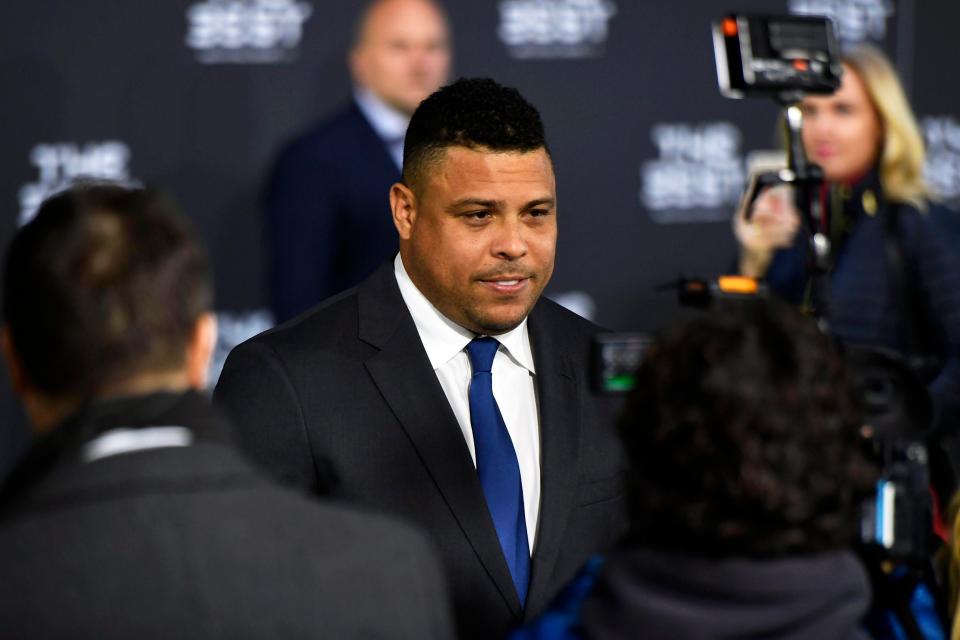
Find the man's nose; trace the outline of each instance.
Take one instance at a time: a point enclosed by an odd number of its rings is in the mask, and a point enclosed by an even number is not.
[[[427,46],[419,46],[414,49],[411,55],[411,65],[415,73],[421,76],[428,76],[438,64],[439,54],[435,49]]]
[[[496,236],[494,240],[493,251],[495,255],[505,259],[514,260],[523,257],[527,252],[527,243],[524,226],[518,218],[506,218],[498,226]]]

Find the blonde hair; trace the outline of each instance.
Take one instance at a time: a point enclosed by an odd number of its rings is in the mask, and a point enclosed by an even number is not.
[[[925,153],[922,135],[896,73],[886,56],[878,49],[870,45],[862,44],[842,55],[842,62],[856,73],[862,81],[880,120],[883,136],[879,162],[880,181],[886,199],[895,202],[910,204],[922,211],[926,209],[926,200],[933,195],[923,176]]]
[[[960,510],[960,490],[953,496],[947,508],[947,521],[952,523],[952,528],[948,544],[941,548],[937,555],[938,568],[942,570],[946,578],[946,584],[948,591],[948,609],[949,617],[952,621],[951,640],[960,640],[960,618],[957,614],[957,603],[960,596],[960,519],[957,514]]]

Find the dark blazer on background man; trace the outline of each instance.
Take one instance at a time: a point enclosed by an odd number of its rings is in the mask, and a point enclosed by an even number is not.
[[[330,296],[357,285],[398,249],[398,243],[386,194],[392,184],[400,180],[400,173],[386,146],[355,104],[351,105],[292,141],[281,153],[272,171],[265,193],[265,233],[269,265],[268,285],[271,308],[277,321],[282,322],[311,307]]]
[[[0,638],[314,638],[449,639],[453,631],[440,564],[422,533],[386,518],[308,499],[267,479],[226,444],[226,430],[206,398],[193,394],[155,394],[96,404],[36,446],[13,474],[0,497]],[[188,427],[194,439],[193,444],[123,453],[87,462],[82,454],[89,441],[115,428],[137,429],[156,425]]]
[[[431,534],[441,554],[452,588],[459,637],[491,639],[538,613],[590,555],[609,548],[625,524],[621,480],[624,458],[613,426],[610,399],[591,395],[587,378],[587,355],[596,326],[542,297],[529,316],[529,333],[535,362],[541,433],[541,504],[526,610],[521,609],[465,439],[435,374],[399,290],[390,261],[355,290],[343,294],[291,322],[241,344],[229,355],[214,398],[229,411],[238,427],[240,444],[251,456],[282,479],[317,492],[332,494],[409,518]]]

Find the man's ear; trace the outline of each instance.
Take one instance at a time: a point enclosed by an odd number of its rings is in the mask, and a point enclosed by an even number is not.
[[[0,348],[2,348],[3,355],[12,387],[16,395],[22,397],[27,388],[27,381],[23,367],[14,347],[9,325],[4,324],[0,333]]]
[[[401,240],[409,240],[415,222],[417,210],[416,196],[410,188],[400,182],[391,186],[390,195],[390,201],[393,221]]]
[[[359,45],[352,48],[349,52],[347,58],[347,62],[350,73],[354,83],[362,87],[367,86],[365,52],[361,50]]]
[[[195,325],[187,347],[186,362],[187,381],[191,389],[200,390],[207,388],[210,362],[217,340],[217,323],[215,315],[209,311],[199,317]]]

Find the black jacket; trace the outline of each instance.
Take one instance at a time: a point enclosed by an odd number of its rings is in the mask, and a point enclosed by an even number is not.
[[[386,146],[355,104],[351,104],[297,138],[284,148],[272,170],[265,193],[265,237],[267,244],[271,309],[277,321],[282,322],[304,311],[328,297],[358,284],[397,250],[398,242],[389,207],[389,187],[400,180],[400,173]]]
[[[907,204],[895,205],[885,201],[877,172],[872,172],[850,189],[835,187],[831,219],[833,264],[829,276],[830,331],[848,346],[886,348],[906,355],[935,357],[941,366],[929,380],[929,391],[940,409],[940,427],[950,434],[960,434],[960,259],[955,242],[960,232],[960,215],[932,202],[924,213]],[[808,282],[805,233],[800,232],[791,247],[777,251],[765,277],[772,291],[796,303],[802,302]],[[887,238],[888,215],[895,209],[896,215],[892,233],[898,238],[902,256],[900,268],[891,263]],[[910,344],[907,322],[911,317],[916,344]],[[899,287],[894,272],[902,279]]]
[[[629,551],[613,556],[604,563],[593,589],[582,608],[583,637],[593,640],[616,640],[641,637],[653,640],[730,640],[746,638],[766,638],[782,640],[866,640],[867,636],[860,630],[860,622],[868,607],[870,596],[869,579],[853,554],[836,553],[771,560],[712,559],[647,551]]]
[[[318,504],[265,480],[226,444],[224,428],[206,398],[191,394],[160,394],[106,402],[89,407],[38,444],[11,477],[0,499],[0,638],[449,638],[452,631],[438,562],[421,535],[398,523],[329,504]],[[187,427],[193,444],[141,450],[86,461],[87,443],[120,426],[134,430],[158,425]]]
[[[280,478],[317,492],[328,492],[408,518],[433,535],[450,579],[460,637],[492,639],[539,612],[590,555],[608,548],[625,526],[622,484],[624,457],[612,420],[610,400],[590,393],[586,361],[596,326],[542,298],[529,316],[528,327],[535,364],[541,435],[541,508],[526,609],[522,612],[466,442],[435,374],[399,290],[390,261],[359,287],[286,324],[234,348],[226,363],[215,396],[237,423],[242,448]]]

